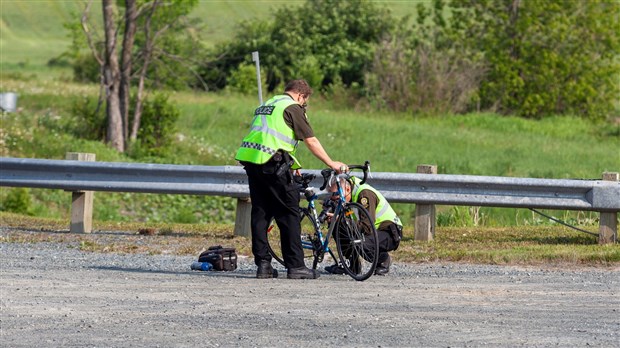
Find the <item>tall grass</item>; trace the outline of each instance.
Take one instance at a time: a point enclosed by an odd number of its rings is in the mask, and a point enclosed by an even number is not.
[[[309,119],[319,139],[333,158],[352,164],[370,160],[374,172],[415,172],[418,164],[435,164],[442,174],[556,178],[598,179],[604,171],[620,171],[620,137],[600,126],[572,117],[551,117],[538,121],[490,114],[448,115],[433,118],[400,114],[357,112],[335,109],[332,102],[316,97],[312,98],[309,109]],[[20,112],[2,115],[2,140],[0,151],[3,156],[63,159],[66,152],[94,152],[98,161],[154,161],[155,159],[135,159],[117,153],[99,142],[86,141],[64,132],[64,124],[80,120],[70,113],[73,96],[97,95],[98,87],[49,81],[33,87],[29,81],[4,79],[3,84],[19,93]],[[202,93],[173,93],[170,98],[181,110],[176,139],[170,156],[156,159],[160,163],[214,165],[235,165],[234,156],[240,141],[247,132],[258,99],[254,96]],[[136,194],[97,193],[95,219],[124,221],[232,222],[233,201],[227,198]],[[551,224],[546,220],[526,209],[450,207],[441,205],[438,209],[438,224],[448,226],[490,226]],[[32,210],[37,216],[59,217],[68,215],[68,198],[51,190],[30,190],[34,197]],[[586,217],[560,211],[546,211],[550,215],[579,224],[597,224],[596,217]],[[304,146],[300,145],[300,159],[306,169],[320,169],[325,166],[314,158]],[[396,204],[396,210],[404,221],[410,221],[414,205]],[[6,197],[7,189],[3,189],[0,198]]]
[[[46,65],[50,59],[57,57],[68,49],[71,44],[68,30],[63,26],[67,23],[78,23],[86,2],[78,1],[36,0],[2,0],[0,4],[1,14],[0,29],[0,52],[1,74],[35,74],[40,78],[70,78],[71,72],[69,67],[51,68]],[[203,42],[208,48],[231,39],[242,21],[267,19],[273,11],[285,4],[280,0],[243,1],[235,0],[201,0],[189,17],[197,21]],[[402,1],[371,0],[379,6],[388,8],[398,17],[416,13],[416,2]],[[96,1],[91,8],[91,18],[94,27],[101,29],[102,17],[100,4]],[[286,2],[286,6],[300,6],[302,1]]]
[[[421,243],[413,240],[413,229],[407,225],[398,250],[390,253],[393,259],[398,262],[466,262],[509,265],[554,265],[559,267],[582,266],[616,267],[620,261],[620,247],[616,245],[599,245],[595,237],[579,233],[560,227],[446,228],[439,227],[434,241]],[[14,228],[7,229],[0,239],[1,243],[61,243],[89,252],[114,253],[137,253],[187,255],[197,255],[205,245],[228,245],[234,247],[240,255],[251,255],[251,244],[248,238],[234,237],[231,224],[193,224],[141,222],[134,221],[121,223],[94,221],[94,234],[68,234],[69,220],[35,218],[22,215],[0,212],[0,225]],[[116,238],[108,239],[115,234],[123,235],[122,241]],[[145,235],[141,232],[149,230],[155,235]]]
[[[440,173],[495,176],[557,178],[599,179],[604,171],[620,171],[620,136],[606,136],[600,127],[576,117],[551,117],[540,121],[489,114],[447,115],[440,117],[429,117],[380,113],[338,111],[324,107],[326,103],[312,100],[310,106],[308,116],[317,136],[333,158],[350,163],[361,163],[365,160],[370,160],[373,171],[396,172],[415,172],[418,164],[436,164]],[[199,100],[182,102],[181,106],[183,110],[179,128],[184,135],[199,137],[218,146],[217,150],[221,156],[220,164],[234,164],[234,155],[240,140],[248,130],[252,111],[257,103],[254,97],[223,95],[217,99],[203,102]],[[310,154],[304,146],[300,145],[300,159],[306,168],[319,169],[325,166]]]
[[[352,164],[370,160],[372,171],[413,173],[419,164],[435,164],[440,174],[448,174],[548,178],[599,179],[604,171],[620,171],[620,137],[611,135],[605,126],[595,125],[575,117],[551,117],[541,120],[533,120],[489,114],[447,115],[437,118],[396,114],[360,113],[332,109],[329,102],[316,98],[310,103],[309,118],[317,136],[333,158]],[[186,139],[198,139],[201,151],[207,151],[215,164],[235,164],[234,155],[241,139],[248,130],[252,110],[257,104],[256,97],[221,95],[217,98],[181,97],[182,115],[178,127]],[[439,224],[448,226],[485,225],[490,226],[554,224],[526,209],[498,208],[483,207],[473,213],[466,207],[445,207],[438,207]],[[595,224],[595,218],[579,218],[579,214],[559,211],[546,211],[550,215],[579,224]],[[302,164],[308,169],[320,169],[325,166],[313,157],[304,145],[300,145],[299,153]],[[396,204],[397,211],[406,222],[412,215],[413,205]]]

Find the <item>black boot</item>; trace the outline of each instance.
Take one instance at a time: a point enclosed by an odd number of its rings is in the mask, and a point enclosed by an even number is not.
[[[273,269],[273,268],[270,261],[262,260],[259,265],[257,271],[257,277],[258,279],[262,279],[277,278],[278,276],[277,270]]]
[[[303,267],[295,268],[289,268],[287,274],[287,278],[290,279],[315,279],[319,278],[320,275],[319,275],[318,271],[302,266]]]
[[[389,255],[390,254],[385,253],[386,257],[380,254],[380,262],[377,264],[374,275],[385,275],[389,272],[389,268],[391,265],[391,259]]]

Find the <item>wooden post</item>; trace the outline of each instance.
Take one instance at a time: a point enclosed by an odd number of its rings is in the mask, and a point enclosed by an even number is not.
[[[92,233],[93,200],[94,191],[77,191],[72,193],[71,219],[70,232],[75,233]],[[69,152],[65,154],[67,160],[89,161],[95,161],[95,154],[91,153],[81,153]]]
[[[601,244],[606,244],[613,243],[617,242],[618,230],[617,216],[617,212],[600,212],[600,221],[598,243]],[[605,172],[602,176],[602,180],[607,181],[620,181],[620,173],[610,172]]]
[[[250,223],[251,219],[251,208],[252,210],[251,200],[248,198],[239,198],[237,201],[236,217],[234,231],[234,235],[236,236],[251,237],[251,227]]]
[[[414,237],[414,241],[432,241],[435,235],[436,213],[435,205],[416,204],[415,210]],[[428,174],[437,174],[437,166],[431,165],[419,165],[417,168],[417,173]]]

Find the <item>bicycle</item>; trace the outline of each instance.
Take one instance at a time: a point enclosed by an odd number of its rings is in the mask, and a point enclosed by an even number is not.
[[[299,207],[302,230],[301,236],[305,259],[312,259],[312,268],[316,269],[318,264],[322,262],[327,254],[338,264],[336,260],[340,260],[340,264],[348,275],[359,282],[368,279],[374,272],[377,265],[379,250],[377,232],[367,210],[359,203],[346,201],[344,191],[341,185],[341,179],[348,180],[351,176],[350,172],[338,174],[332,169],[325,169],[320,172],[323,177],[323,184],[320,191],[335,184],[336,188],[335,194],[339,196],[336,200],[329,199],[324,202],[322,213],[318,216],[315,201],[319,197],[310,184],[315,178],[314,174],[307,173],[295,177],[300,191],[304,196],[308,203],[307,207]],[[272,223],[268,230],[268,246],[271,257],[284,266],[280,246],[280,237]],[[370,168],[370,164],[367,160],[364,165],[350,165],[349,170],[362,169],[364,174],[362,184],[366,181]],[[338,259],[334,254],[328,243],[333,236],[338,254]],[[327,232],[323,234],[322,225],[329,220]]]

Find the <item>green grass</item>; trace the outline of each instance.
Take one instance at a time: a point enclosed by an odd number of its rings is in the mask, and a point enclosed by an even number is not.
[[[405,228],[403,240],[398,250],[391,253],[394,260],[398,262],[466,262],[482,264],[514,265],[577,266],[616,267],[620,264],[620,245],[598,245],[595,237],[560,227],[539,226],[535,227],[481,228],[438,228],[434,242],[413,242],[413,230],[409,227]],[[93,225],[94,233],[90,234],[68,233],[69,220],[63,219],[42,219],[0,212],[0,225],[14,228],[9,232],[4,232],[0,237],[0,243],[63,243],[68,247],[90,252],[196,255],[204,248],[210,245],[223,245],[235,247],[240,255],[251,256],[250,239],[233,236],[233,224],[186,224],[130,222],[126,223],[95,221]],[[124,238],[113,238],[117,234]]]
[[[84,7],[84,2],[76,0],[1,0],[0,5],[0,75],[11,73],[34,73],[40,78],[65,78],[71,75],[70,68],[59,68],[51,69],[45,65],[49,60],[58,56],[68,49],[71,43],[64,25],[69,22],[78,23]],[[207,47],[232,39],[239,22],[267,18],[274,10],[282,6],[300,6],[303,1],[263,0],[259,1],[243,0],[201,0],[189,17],[200,19],[199,24],[202,28],[202,37]],[[415,13],[416,1],[394,1],[376,0],[377,5],[390,8],[393,14],[400,16]],[[91,17],[95,26],[101,28],[102,19],[100,2],[95,1],[91,8]]]
[[[620,137],[602,135],[598,127],[578,118],[570,117],[552,117],[541,121],[487,114],[437,117],[417,117],[389,114],[379,112],[365,113],[329,109],[323,101],[312,100],[308,116],[316,134],[332,157],[350,163],[361,163],[365,160],[370,160],[374,171],[389,172],[415,172],[418,164],[437,164],[440,174],[460,174],[525,177],[598,179],[604,171],[620,171]],[[199,137],[219,147],[215,151],[221,155],[221,164],[234,164],[234,154],[251,121],[251,111],[257,104],[256,97],[223,96],[216,99],[209,98],[188,100],[180,98],[183,112],[179,125],[180,132],[189,137]],[[308,152],[304,145],[300,145],[300,156],[305,168],[319,169],[324,166]]]
[[[0,5],[0,59],[2,74],[13,73],[35,73],[41,78],[57,78],[71,74],[70,69],[50,69],[46,65],[49,60],[58,56],[68,49],[71,43],[64,25],[69,22],[77,23],[84,7],[83,1],[32,0],[1,0]],[[208,0],[200,2],[190,17],[200,19],[203,27],[203,38],[208,47],[231,38],[239,21],[267,17],[274,6],[281,6],[283,1],[217,1]],[[100,2],[94,2],[91,8],[91,17],[97,28],[101,28],[102,19]]]
[[[333,158],[350,163],[360,163],[369,159],[375,172],[415,172],[418,164],[436,164],[441,174],[459,174],[526,177],[599,179],[604,171],[620,172],[620,124],[593,125],[578,118],[566,117],[551,117],[538,121],[490,114],[454,115],[433,118],[381,112],[350,111],[332,107],[336,103],[316,97],[311,100],[309,117],[319,139]],[[71,84],[69,69],[49,69],[45,63],[66,49],[69,43],[63,24],[71,19],[70,14],[81,12],[81,1],[1,0],[0,5],[0,75],[2,91],[17,91],[19,113],[2,115],[0,131],[0,155],[5,156],[63,159],[66,152],[95,152],[99,161],[131,162],[136,160],[112,150],[101,143],[81,140],[63,131],[67,123],[77,122],[70,113],[72,100],[84,95],[97,96],[99,86]],[[205,93],[172,93],[171,98],[181,108],[181,118],[178,123],[179,133],[171,155],[162,158],[136,159],[164,163],[215,165],[235,164],[234,156],[241,138],[246,134],[257,99],[255,95],[247,96]],[[95,219],[125,221],[230,221],[232,213],[222,213],[223,207],[234,206],[232,199],[138,194],[96,193]],[[273,8],[285,5],[282,1],[201,1],[192,16],[201,19],[208,33],[205,38],[211,44],[230,38],[238,20],[266,17]],[[549,224],[526,209],[481,208],[479,223],[488,226]],[[62,217],[68,214],[68,193],[45,190],[31,190],[32,200],[31,212],[39,216]],[[467,207],[438,207],[439,223],[460,219],[459,224],[472,225],[474,221]],[[414,14],[416,1],[376,1],[388,7],[397,15]],[[324,166],[308,152],[304,145],[300,145],[300,159],[306,168],[319,169]],[[596,217],[580,218],[579,213],[552,212],[552,214],[581,224],[596,225]],[[395,206],[405,221],[409,220],[413,206],[401,204]],[[6,197],[10,189],[2,188],[0,198]],[[294,0],[293,7],[302,3]],[[94,11],[101,10],[94,4]]]
[[[330,103],[317,96],[310,101],[309,118],[321,142],[333,158],[350,163],[360,163],[369,159],[375,172],[415,172],[418,164],[436,164],[441,174],[555,178],[599,179],[604,171],[620,172],[620,137],[608,130],[612,125],[600,126],[573,117],[550,117],[539,121],[488,114],[435,117],[413,117],[409,115],[347,111],[333,108]],[[181,164],[216,165],[235,165],[234,156],[241,138],[247,133],[252,111],[258,102],[256,96],[203,93],[171,93],[171,99],[181,110],[176,141],[170,155],[162,158],[136,159],[117,153],[99,142],[86,141],[63,132],[64,125],[79,121],[70,112],[72,96],[97,95],[98,87],[54,81],[43,81],[35,87],[30,80],[4,79],[3,85],[18,93],[21,112],[2,115],[0,153],[4,156],[64,159],[66,152],[95,152],[99,161],[129,162],[140,161]],[[226,198],[209,198],[175,195],[96,193],[95,219],[125,221],[231,222],[234,213],[223,208],[234,209],[234,201]],[[439,225],[479,225],[490,226],[551,224],[548,220],[525,209],[495,208],[480,208],[477,221],[467,207],[438,206],[438,221]],[[39,216],[56,217],[67,216],[69,198],[50,190],[33,190],[32,212]],[[575,224],[597,225],[597,216],[585,218],[578,212],[545,212]],[[302,144],[299,151],[302,164],[309,169],[324,168]],[[410,222],[414,205],[396,204],[396,210],[404,221]],[[3,189],[0,198],[5,197],[10,189]]]
[[[50,58],[57,56],[70,46],[70,42],[63,24],[74,18],[71,13],[79,13],[82,3],[78,1],[28,0],[1,0],[0,7],[1,16],[0,29],[2,33],[0,40],[1,63],[3,69],[20,67],[25,68],[40,67],[45,65]]]

